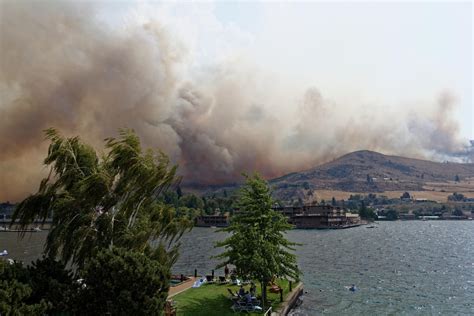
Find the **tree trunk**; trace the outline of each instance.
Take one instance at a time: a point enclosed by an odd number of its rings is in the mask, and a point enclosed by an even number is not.
[[[265,309],[267,301],[267,296],[266,291],[267,287],[267,283],[263,281],[259,282],[261,283],[262,297],[262,308],[264,312],[265,310]]]

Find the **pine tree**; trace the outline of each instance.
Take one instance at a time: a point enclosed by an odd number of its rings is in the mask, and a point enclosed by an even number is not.
[[[226,250],[216,257],[225,260],[218,265],[218,269],[228,264],[235,265],[238,275],[242,277],[259,281],[261,285],[263,305],[266,305],[266,292],[267,284],[275,277],[298,279],[300,272],[297,266],[296,257],[293,253],[296,244],[287,240],[284,233],[293,227],[282,214],[272,209],[274,202],[271,197],[270,190],[267,184],[258,174],[252,176],[246,176],[246,183],[240,191],[239,202],[239,212],[234,215],[231,225],[222,230],[231,234],[226,240],[217,243],[215,247],[225,247]]]

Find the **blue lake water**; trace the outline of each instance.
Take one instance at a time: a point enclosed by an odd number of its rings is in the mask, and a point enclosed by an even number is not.
[[[290,240],[304,244],[297,249],[298,262],[303,274],[302,279],[305,285],[304,303],[293,313],[298,315],[474,315],[474,221],[399,221],[395,222],[378,222],[375,229],[368,229],[364,226],[342,230],[294,230],[287,233]],[[174,268],[175,273],[193,274],[196,268],[199,275],[209,274],[217,262],[211,256],[218,254],[220,250],[213,247],[214,242],[225,237],[224,233],[216,233],[214,228],[194,228],[193,231],[183,236],[181,256]],[[14,233],[0,233],[0,250],[9,249],[10,257],[28,261],[39,257],[46,233],[42,232],[32,234],[20,243]],[[346,288],[354,283],[358,290],[353,293]],[[215,271],[217,276],[223,271]]]

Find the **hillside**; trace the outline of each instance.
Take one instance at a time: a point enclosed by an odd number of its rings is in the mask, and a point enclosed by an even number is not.
[[[275,191],[275,196],[283,200],[292,199],[296,196],[302,198],[311,191],[318,190],[329,190],[359,192],[412,191],[434,190],[441,185],[452,185],[457,175],[462,183],[474,179],[474,164],[448,163],[442,163],[396,156],[390,156],[365,150],[347,154],[331,162],[321,165],[309,170],[289,174],[270,181]]]
[[[378,193],[382,192],[417,191],[430,191],[434,193],[449,192],[474,192],[474,164],[464,164],[447,162],[443,163],[397,156],[391,156],[371,151],[364,150],[350,153],[329,162],[305,171],[291,173],[269,181],[273,189],[275,198],[284,201],[294,201],[300,199],[307,201],[312,199],[315,192],[319,200],[321,191],[328,195],[337,196],[336,192],[366,193],[373,192]],[[195,193],[207,194],[218,193],[225,189],[230,192],[236,189],[239,185],[234,185],[193,188]],[[460,181],[455,183],[456,175]]]

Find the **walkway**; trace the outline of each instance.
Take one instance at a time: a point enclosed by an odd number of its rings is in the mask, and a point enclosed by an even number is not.
[[[195,277],[190,277],[189,280],[188,280],[183,283],[176,286],[174,286],[170,287],[169,292],[168,298],[170,298],[192,287],[196,279]]]

